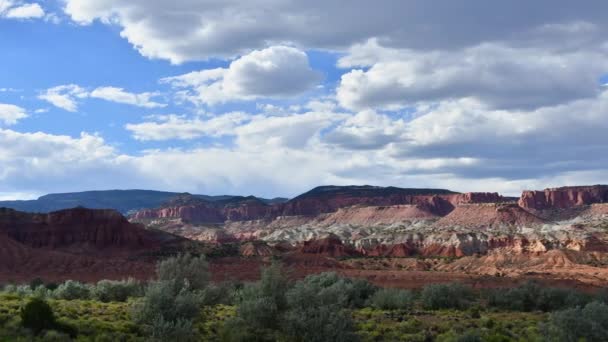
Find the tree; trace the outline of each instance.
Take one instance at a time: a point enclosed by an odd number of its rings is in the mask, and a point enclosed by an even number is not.
[[[54,314],[52,309],[48,303],[42,299],[34,297],[30,300],[20,312],[21,322],[22,326],[31,330],[36,334],[40,333],[44,330],[55,328],[56,322]]]

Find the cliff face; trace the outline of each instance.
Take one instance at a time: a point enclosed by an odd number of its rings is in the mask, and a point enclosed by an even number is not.
[[[340,209],[355,206],[361,207],[407,205],[414,206],[432,216],[445,216],[459,204],[504,202],[504,198],[496,193],[469,193],[459,194],[440,189],[413,189],[385,188],[362,186],[364,187],[322,187],[314,189],[285,203],[278,203],[270,205],[255,198],[249,197],[226,203],[219,201],[212,203],[200,200],[193,201],[184,199],[175,200],[157,209],[145,209],[134,214],[131,218],[137,221],[164,218],[179,218],[190,223],[220,223],[226,221],[244,221],[265,219],[269,220],[285,216],[308,216],[312,217],[317,215],[336,212]]]
[[[79,208],[63,210],[46,214],[38,214],[26,213],[0,207],[0,281],[25,281],[37,277],[41,277],[46,280],[57,280],[74,279],[86,281],[96,281],[100,279],[123,279],[127,277],[148,278],[154,271],[155,256],[166,247],[171,250],[180,248],[185,239],[162,232],[148,230],[138,224],[131,223],[118,212],[111,210],[99,210]]]
[[[44,214],[35,214],[25,213],[3,208],[0,211],[0,232],[17,242],[33,248],[40,248],[57,249],[78,246],[87,246],[99,249],[107,249],[120,248],[128,250],[159,247],[160,243],[152,232],[145,230],[143,226],[131,223],[118,212],[111,210],[98,210],[79,208],[65,210]]]
[[[563,209],[592,204],[608,202],[608,185],[596,185],[594,186],[566,187],[546,189],[543,191],[524,191],[518,203],[522,207],[526,209],[542,210],[549,209]]]
[[[382,206],[405,205],[416,205],[435,215],[442,216],[447,214],[457,205],[467,203],[488,203],[504,201],[503,197],[495,193],[467,193],[461,194],[441,189],[412,189],[369,187],[322,187],[316,188],[283,204],[273,211],[279,212],[281,216],[312,216],[324,213],[334,212],[341,208],[353,206]]]

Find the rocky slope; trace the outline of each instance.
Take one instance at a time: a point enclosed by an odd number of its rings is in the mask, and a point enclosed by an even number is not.
[[[118,212],[111,210],[97,210],[78,208],[43,214],[26,213],[0,207],[0,281],[25,279],[37,276],[47,279],[62,279],[71,278],[84,280],[105,278],[122,278],[129,275],[145,277],[153,271],[154,254],[162,252],[166,248],[177,248],[186,240],[163,232],[147,230],[143,226],[131,223]]]

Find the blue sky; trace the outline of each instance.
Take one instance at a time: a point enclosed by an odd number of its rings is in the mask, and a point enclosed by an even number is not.
[[[524,189],[573,184],[604,183],[608,163],[605,133],[608,123],[608,51],[606,5],[599,2],[583,6],[564,1],[531,3],[517,1],[488,8],[479,0],[451,6],[421,1],[354,1],[345,7],[337,1],[313,1],[307,4],[289,0],[239,2],[189,1],[64,0],[52,1],[0,0],[0,198],[31,198],[49,192],[123,188],[142,188],[216,194],[253,194],[263,196],[292,196],[321,184],[364,184],[448,188],[460,191],[496,191],[513,195]]]

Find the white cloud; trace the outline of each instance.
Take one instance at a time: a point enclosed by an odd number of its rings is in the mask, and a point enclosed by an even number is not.
[[[148,141],[152,140],[157,141],[177,139],[185,140],[199,138],[205,136],[215,137],[234,134],[234,129],[240,124],[249,119],[250,115],[240,112],[233,112],[205,120],[198,117],[191,119],[176,115],[169,115],[156,117],[156,121],[151,121],[134,124],[128,124],[124,127],[133,133],[133,137],[138,140],[144,141]]]
[[[21,119],[28,117],[28,115],[25,109],[15,105],[9,104],[4,104],[0,103],[0,123],[4,123],[6,125],[12,125],[17,123]]]
[[[90,97],[102,99],[113,102],[128,104],[140,107],[149,108],[155,108],[164,107],[167,105],[152,101],[152,98],[161,95],[157,93],[146,92],[137,94],[126,92],[123,88],[113,87],[99,87],[90,92]]]
[[[67,85],[62,85],[50,88],[45,91],[39,95],[39,98],[46,101],[59,108],[63,109],[67,111],[74,112],[78,110],[78,104],[77,100],[85,98],[88,96],[88,92],[83,88],[77,85],[73,84]]]
[[[184,139],[191,137],[232,137],[232,143],[213,144],[209,147],[188,147],[151,150],[129,155],[121,154],[96,134],[84,134],[79,137],[58,136],[44,133],[21,133],[0,129],[0,181],[11,186],[2,191],[39,193],[104,188],[148,188],[218,194],[294,195],[319,184],[370,184],[421,187],[441,187],[461,191],[498,191],[514,195],[522,189],[571,184],[605,183],[608,161],[603,152],[608,149],[606,140],[608,97],[607,91],[593,98],[575,101],[568,104],[532,110],[494,110],[474,99],[447,101],[434,106],[418,108],[411,121],[404,116],[367,111],[350,114],[331,111],[292,113],[281,109],[277,115],[265,113],[253,115],[230,113],[210,118],[169,116],[128,127],[140,140]]]
[[[67,111],[74,112],[78,110],[78,106],[80,101],[86,98],[96,98],[112,102],[132,105],[147,108],[158,108],[165,107],[166,104],[155,102],[151,99],[160,95],[159,93],[147,92],[137,94],[128,92],[121,88],[108,86],[100,87],[90,91],[80,86],[73,84],[63,85],[49,88],[39,95],[40,99],[47,101],[57,107]]]
[[[349,149],[359,150],[370,149],[378,149],[383,147],[392,142],[399,141],[401,136],[405,133],[406,123],[403,119],[392,119],[385,115],[379,114],[370,110],[364,110],[349,118],[343,122],[325,136],[324,140],[329,143]]]
[[[517,48],[496,44],[484,44],[460,50],[424,52],[389,49],[380,46],[374,39],[365,44],[354,46],[348,55],[338,61],[341,67],[370,67],[366,70],[356,69],[343,75],[337,91],[337,97],[343,106],[356,109],[367,108],[380,108],[395,109],[409,107],[422,103],[470,97],[476,98],[495,108],[536,108],[594,96],[601,91],[599,76],[608,69],[608,50],[601,49],[576,51],[558,51],[551,49]]]
[[[19,1],[5,0],[0,0],[0,17],[11,19],[28,19],[41,18],[45,16],[45,13],[41,6],[37,3],[24,3]]]
[[[20,19],[24,19],[39,18],[44,17],[45,13],[39,4],[35,3],[27,4],[12,8],[8,10],[5,14],[6,18]]]
[[[346,118],[347,114],[328,112],[305,112],[307,113],[294,114],[279,116],[271,116],[259,115],[247,123],[235,129],[236,141],[239,147],[245,150],[265,150],[286,148],[291,149],[305,149],[306,147],[316,143],[320,140],[321,131]]]
[[[251,100],[259,98],[267,98],[291,96],[300,94],[313,88],[320,79],[320,75],[309,67],[307,54],[295,48],[283,46],[274,46],[263,50],[254,51],[233,61],[228,68],[220,68],[189,73],[180,76],[165,78],[161,82],[169,83],[178,88],[191,89],[189,99],[196,103],[214,104],[237,100]]]

